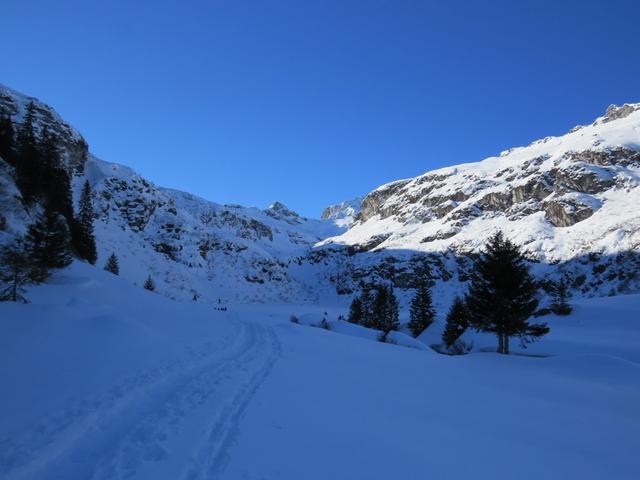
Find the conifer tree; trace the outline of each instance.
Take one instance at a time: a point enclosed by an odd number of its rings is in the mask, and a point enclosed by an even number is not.
[[[509,354],[509,339],[514,336],[519,337],[524,344],[546,334],[549,330],[546,324],[529,324],[528,320],[538,306],[537,285],[528,268],[518,247],[503,236],[502,232],[498,232],[489,238],[485,251],[476,262],[466,302],[473,327],[479,331],[495,333],[498,338],[498,353]]]
[[[34,282],[41,282],[48,278],[51,269],[58,269],[67,267],[72,261],[70,250],[70,232],[65,219],[47,205],[43,213],[39,215],[34,223],[29,226],[26,237],[26,246],[29,254],[32,267],[32,274]]]
[[[42,171],[41,183],[39,189],[49,206],[49,207],[63,215],[70,225],[73,221],[73,210],[70,179],[69,175],[61,160],[58,145],[55,137],[50,132],[46,126],[42,129],[37,145],[39,160]]]
[[[82,190],[79,205],[79,213],[77,218],[74,223],[75,226],[73,239],[75,248],[79,256],[92,264],[95,264],[97,257],[96,243],[93,228],[93,219],[94,213],[92,203],[92,192],[88,181],[86,181]]]
[[[373,316],[373,306],[374,298],[371,291],[370,287],[366,286],[363,290],[360,296],[360,302],[362,314],[360,324],[365,327],[370,328],[374,325]]]
[[[361,299],[357,297],[352,300],[349,311],[348,318],[348,322],[356,324],[361,324],[363,320],[362,304]]]
[[[26,203],[30,203],[37,197],[39,188],[41,184],[41,166],[38,157],[37,145],[34,131],[35,109],[33,102],[30,102],[27,107],[24,121],[18,130],[17,136],[15,161],[16,169],[16,182]]]
[[[24,287],[31,282],[33,277],[31,264],[27,250],[21,238],[9,245],[1,246],[0,251],[0,301],[8,301],[28,303],[24,295],[25,291]]]
[[[149,274],[143,286],[146,290],[153,291],[155,291],[155,284],[153,280]]]
[[[553,297],[553,301],[551,305],[551,309],[555,314],[560,315],[569,315],[573,310],[569,302],[570,294],[567,283],[564,277],[563,277],[554,285],[552,293]]]
[[[452,305],[451,306],[446,318],[446,325],[442,336],[443,342],[447,347],[451,347],[456,341],[465,331],[469,325],[469,317],[465,302],[461,297],[456,296]]]
[[[410,306],[410,319],[408,326],[411,331],[413,336],[416,337],[422,333],[425,329],[429,327],[434,320],[435,316],[435,312],[432,303],[431,293],[426,283],[427,282],[421,282],[415,293]]]
[[[109,272],[115,275],[119,275],[119,264],[117,256],[113,252],[108,258],[108,259],[104,267],[104,270]],[[198,300],[197,299],[196,293],[194,293],[194,301]]]
[[[11,164],[15,164],[15,134],[11,117],[3,114],[0,118],[0,157]]]
[[[399,329],[399,307],[397,299],[393,291],[392,287],[380,286],[377,290],[373,304],[372,321],[373,319],[373,327],[382,331],[384,339],[390,331]]]

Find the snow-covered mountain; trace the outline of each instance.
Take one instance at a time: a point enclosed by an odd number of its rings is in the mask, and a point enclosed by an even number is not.
[[[639,290],[640,269],[640,104],[626,104],[620,107],[611,105],[604,115],[587,126],[578,126],[561,137],[548,137],[521,148],[514,148],[480,162],[459,165],[432,171],[418,177],[384,184],[364,197],[357,220],[346,233],[323,241],[326,248],[347,247],[349,252],[367,252],[379,259],[353,262],[355,270],[366,276],[367,265],[389,262],[394,265],[391,278],[403,270],[404,259],[422,253],[428,255],[436,276],[466,279],[467,257],[477,252],[491,233],[500,228],[511,239],[520,244],[540,274],[550,274],[559,268],[569,275],[575,288],[586,293],[607,294]]]
[[[100,265],[112,251],[120,257],[122,277],[140,285],[150,273],[162,293],[173,298],[230,301],[297,302],[336,301],[336,295],[351,294],[363,284],[376,281],[390,282],[400,290],[414,287],[417,272],[429,272],[438,293],[437,298],[444,303],[464,285],[474,256],[490,233],[501,228],[509,238],[522,245],[539,276],[554,278],[565,273],[575,291],[584,295],[604,295],[640,291],[640,133],[640,103],[611,107],[591,125],[577,127],[561,137],[549,137],[478,162],[435,170],[415,178],[385,184],[364,197],[327,207],[319,220],[303,218],[277,201],[266,209],[218,204],[186,193],[157,186],[125,166],[92,157],[82,136],[51,108],[37,100],[0,85],[0,115],[10,115],[15,124],[21,123],[28,102],[36,106],[36,129],[46,126],[56,135],[77,194],[86,178],[93,188]],[[13,181],[12,167],[0,159],[0,201],[4,225],[0,240],[22,233],[34,214],[25,208]]]
[[[362,198],[356,198],[326,207],[321,214],[321,219],[332,220],[338,225],[341,226],[350,227],[356,220],[361,209]]]

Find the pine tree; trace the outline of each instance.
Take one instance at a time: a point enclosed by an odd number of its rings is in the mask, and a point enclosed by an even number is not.
[[[570,294],[567,283],[564,277],[553,286],[552,296],[553,294],[553,301],[551,305],[551,309],[555,314],[560,315],[569,315],[573,310],[569,302]]]
[[[104,267],[104,270],[109,272],[115,275],[119,275],[119,264],[117,256],[113,252],[108,258],[108,259]],[[196,293],[194,293],[194,301],[198,300],[197,299]]]
[[[370,287],[366,286],[363,290],[360,296],[360,302],[362,314],[362,319],[360,323],[363,326],[369,328],[373,327],[374,323],[373,316],[373,306],[374,298],[371,291]]]
[[[7,115],[2,115],[0,118],[0,157],[11,164],[15,164],[15,134],[11,117]]]
[[[33,102],[30,102],[27,107],[24,121],[18,130],[17,136],[15,161],[16,167],[16,183],[22,194],[23,198],[26,203],[31,203],[38,195],[42,176],[41,165],[39,161],[36,140],[34,131],[35,109]]]
[[[537,285],[528,268],[518,247],[504,237],[500,231],[489,238],[485,251],[476,262],[469,291],[466,301],[473,327],[479,331],[495,333],[498,338],[498,353],[509,354],[509,339],[514,336],[519,337],[524,344],[546,334],[549,330],[546,324],[530,325],[528,320],[538,306]]]
[[[0,301],[8,301],[28,303],[24,295],[25,291],[24,287],[31,282],[33,277],[31,264],[28,252],[22,240],[18,239],[11,244],[0,247]]]
[[[399,307],[397,299],[391,287],[379,286],[377,290],[373,304],[372,321],[373,319],[373,327],[383,332],[383,339],[387,336],[390,331],[399,329]]]
[[[446,325],[442,336],[443,342],[447,347],[451,347],[456,341],[465,331],[469,325],[469,317],[465,302],[461,297],[456,296],[452,305],[451,306],[446,318]]]
[[[363,319],[362,310],[362,304],[360,298],[357,297],[352,300],[349,311],[348,318],[348,322],[356,324],[361,324]]]
[[[38,187],[49,207],[63,215],[70,225],[73,221],[73,209],[70,178],[68,173],[61,161],[59,148],[55,137],[50,132],[46,125],[42,130],[38,142],[37,149],[42,172],[41,185]]]
[[[39,215],[34,223],[30,225],[27,232],[25,244],[29,254],[32,267],[32,274],[34,282],[41,282],[48,278],[51,269],[58,269],[67,267],[72,261],[70,250],[70,232],[65,219],[47,205],[43,213]]]
[[[92,203],[92,192],[88,181],[86,181],[82,190],[79,205],[79,212],[78,217],[74,223],[75,227],[74,229],[73,242],[78,255],[92,264],[96,264],[97,254],[95,238],[93,230],[93,219],[94,213]]]
[[[155,291],[155,284],[153,280],[149,274],[143,286],[146,290],[153,291]]]
[[[422,281],[420,285],[416,290],[410,306],[410,319],[408,326],[411,331],[413,336],[416,337],[420,334],[433,323],[435,316],[435,312],[433,308],[431,293],[426,283]]]

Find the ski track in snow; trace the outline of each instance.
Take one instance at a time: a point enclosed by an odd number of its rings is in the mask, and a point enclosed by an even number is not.
[[[229,448],[234,444],[240,421],[251,399],[268,374],[281,353],[281,347],[272,327],[235,320],[236,333],[205,345],[209,351],[199,349],[182,359],[159,366],[129,378],[112,387],[103,395],[78,402],[65,410],[43,418],[36,426],[0,440],[0,476],[8,480],[29,479],[73,479],[114,480],[139,478],[172,478],[186,480],[216,479],[222,473],[229,459]]]

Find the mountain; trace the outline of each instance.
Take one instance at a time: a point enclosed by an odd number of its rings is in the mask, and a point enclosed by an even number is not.
[[[604,115],[589,125],[576,127],[564,136],[544,138],[525,147],[513,148],[482,161],[438,169],[417,177],[385,184],[363,197],[357,221],[345,233],[322,242],[323,247],[331,249],[347,248],[350,255],[367,252],[369,259],[352,262],[351,269],[357,271],[356,278],[372,274],[371,265],[393,265],[385,276],[400,287],[405,286],[398,274],[411,269],[406,260],[420,254],[427,255],[436,279],[452,279],[466,280],[470,258],[481,249],[486,238],[498,228],[520,245],[540,275],[566,274],[578,293],[604,295],[639,290],[640,214],[637,207],[640,203],[640,104],[626,104],[620,107],[611,105]]]
[[[546,138],[481,161],[435,170],[414,178],[387,183],[361,198],[326,207],[320,220],[304,218],[278,201],[264,209],[214,203],[185,192],[159,187],[125,166],[100,160],[91,154],[81,134],[40,101],[0,85],[0,117],[9,116],[16,127],[21,123],[28,102],[35,105],[37,131],[46,126],[56,137],[66,167],[72,176],[76,202],[85,179],[93,186],[99,265],[114,251],[119,257],[122,277],[139,286],[149,274],[154,278],[159,292],[171,298],[215,302],[342,302],[339,295],[349,295],[368,283],[387,282],[398,288],[402,299],[426,275],[434,285],[436,304],[446,305],[454,293],[463,291],[474,258],[488,236],[498,228],[522,247],[538,277],[551,280],[565,276],[577,296],[599,296],[640,291],[640,144],[640,103],[611,107],[590,125],[576,127],[564,136]],[[0,241],[7,242],[25,231],[38,209],[25,207],[13,178],[13,166],[0,158]]]
[[[103,161],[91,155],[80,133],[59,117],[52,108],[35,99],[0,85],[0,116],[10,116],[16,127],[21,123],[27,106],[31,101],[35,107],[35,128],[38,132],[46,125],[55,136],[65,164],[73,179],[74,195],[77,200],[84,181],[89,180],[94,194],[95,226],[100,266],[113,251],[119,256],[120,275],[141,286],[148,274],[154,278],[160,292],[172,298],[206,300],[224,303],[228,301],[316,301],[317,294],[310,284],[300,278],[298,263],[317,242],[345,230],[331,221],[308,219],[300,216],[277,201],[264,210],[236,205],[221,205],[181,191],[158,187],[126,166]],[[1,236],[6,241],[24,232],[39,209],[24,206],[13,178],[13,167],[0,158],[0,199],[5,226]]]
[[[338,225],[341,226],[350,227],[356,220],[361,209],[362,198],[357,198],[326,207],[321,214],[321,219],[332,220]]]

